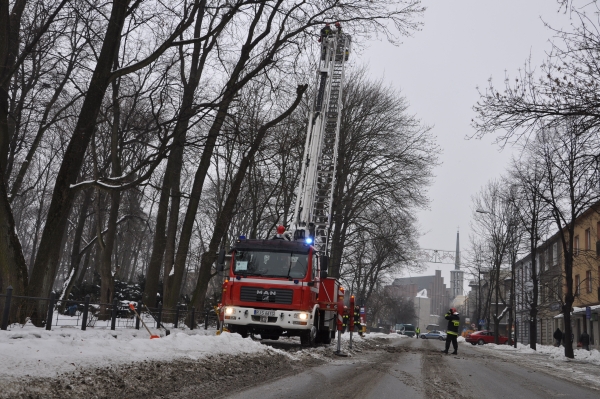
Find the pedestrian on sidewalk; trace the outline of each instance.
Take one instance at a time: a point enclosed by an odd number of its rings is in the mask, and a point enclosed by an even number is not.
[[[447,354],[451,343],[452,343],[454,350],[451,354],[456,355],[457,353],[458,345],[457,341],[458,335],[458,330],[460,322],[459,314],[455,308],[451,308],[448,313],[445,314],[445,319],[448,320],[447,332],[447,336],[445,345],[445,349],[443,353]]]
[[[585,332],[584,330],[579,339],[579,343],[580,341],[582,345],[582,348],[589,351],[589,349],[590,337],[586,331]]]
[[[553,336],[556,342],[556,347],[560,347],[561,342],[563,338],[563,334],[561,330],[557,327],[556,331],[554,332]]]

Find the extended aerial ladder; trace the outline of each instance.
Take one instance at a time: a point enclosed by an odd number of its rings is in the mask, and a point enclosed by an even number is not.
[[[351,37],[339,30],[322,38],[321,59],[317,73],[318,87],[309,114],[306,140],[294,214],[294,240],[313,241],[313,245],[324,254],[328,252],[329,231],[331,224],[331,215],[336,171],[342,103],[342,93],[344,81],[344,68],[350,52]]]

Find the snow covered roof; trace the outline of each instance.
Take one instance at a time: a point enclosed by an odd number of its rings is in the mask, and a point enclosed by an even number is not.
[[[422,289],[424,290],[419,291],[416,296],[418,298],[428,298],[427,293],[427,289]]]

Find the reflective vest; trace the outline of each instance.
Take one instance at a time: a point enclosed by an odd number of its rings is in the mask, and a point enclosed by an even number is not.
[[[458,335],[458,331],[460,323],[460,318],[458,314],[445,313],[445,319],[448,320],[447,334],[450,335]]]
[[[354,324],[360,326],[361,324],[360,318],[360,314],[359,310],[355,310],[354,313]]]

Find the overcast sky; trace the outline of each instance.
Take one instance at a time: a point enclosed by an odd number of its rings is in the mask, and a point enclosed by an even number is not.
[[[557,28],[570,26],[569,16],[558,12],[557,1],[551,0],[423,0],[426,9],[423,29],[398,47],[385,42],[374,42],[361,54],[359,62],[367,62],[373,78],[381,78],[399,88],[410,103],[412,111],[427,124],[434,126],[434,133],[443,150],[442,165],[435,169],[435,181],[430,189],[431,209],[417,214],[423,235],[420,240],[421,248],[454,250],[457,227],[461,234],[461,249],[466,250],[470,231],[471,197],[491,178],[500,176],[506,168],[512,152],[509,148],[501,151],[493,143],[493,136],[483,140],[465,140],[475,132],[469,123],[475,115],[472,109],[478,98],[477,86],[484,87],[491,76],[496,83],[502,83],[506,72],[513,76],[530,55],[534,64],[540,65],[550,47],[551,31],[544,26],[544,21]],[[433,274],[435,269],[440,269],[448,287],[451,265],[429,264],[425,274]]]

